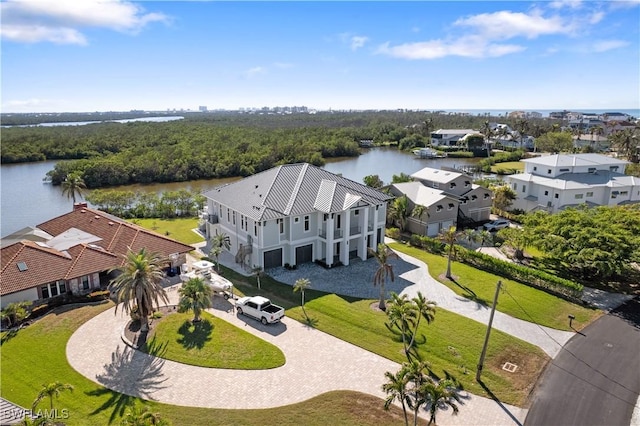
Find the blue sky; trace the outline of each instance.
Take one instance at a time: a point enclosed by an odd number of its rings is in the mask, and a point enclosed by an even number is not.
[[[134,110],[197,109],[199,105],[228,109],[301,105],[319,109],[375,109],[398,108],[423,109],[640,109],[640,0],[595,2],[577,0],[533,2],[516,1],[330,2],[225,2],[53,0],[5,1],[1,1],[2,112],[121,111]]]

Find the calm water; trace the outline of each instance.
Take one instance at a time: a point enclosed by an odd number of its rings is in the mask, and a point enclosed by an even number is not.
[[[6,165],[0,166],[0,236],[5,236],[25,227],[37,225],[49,219],[68,212],[72,207],[72,201],[62,196],[61,187],[42,182],[46,173],[54,167],[55,161],[35,163]],[[376,174],[386,183],[390,182],[394,174],[411,174],[425,167],[459,166],[465,164],[472,164],[476,160],[462,159],[445,159],[421,160],[410,154],[399,152],[395,149],[375,148],[364,151],[362,155],[356,158],[347,158],[328,163],[324,169],[361,183],[366,175]],[[192,191],[205,191],[237,179],[217,179],[165,184],[123,186],[117,189],[126,190],[156,192],[184,189]]]

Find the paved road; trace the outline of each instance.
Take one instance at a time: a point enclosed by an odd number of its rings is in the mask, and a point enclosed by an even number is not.
[[[629,425],[640,391],[640,300],[637,298],[604,316],[583,330],[582,334],[576,334],[548,367],[541,379],[535,393],[532,406],[526,418],[525,425],[625,425]]]

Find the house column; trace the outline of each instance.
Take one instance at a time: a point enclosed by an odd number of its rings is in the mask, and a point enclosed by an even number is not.
[[[373,243],[373,251],[377,251],[378,244],[381,242],[377,240],[378,231],[377,233],[378,228],[378,224],[379,206],[375,206],[374,215],[373,237],[372,239]]]
[[[345,225],[344,246],[345,250],[342,251],[341,256],[341,261],[345,266],[349,266],[349,260],[350,242],[351,244],[350,237],[350,217],[351,215],[349,209],[344,212],[345,216]]]
[[[330,213],[328,216],[326,228],[326,258],[325,260],[328,267],[331,267],[333,260],[333,255],[334,233],[334,214]]]
[[[369,233],[368,228],[368,223],[369,221],[368,216],[370,208],[371,207],[367,207],[363,209],[364,214],[362,215],[363,219],[362,230],[361,236],[362,234],[362,238],[358,252],[359,256],[363,261],[367,259],[368,250],[367,243]]]

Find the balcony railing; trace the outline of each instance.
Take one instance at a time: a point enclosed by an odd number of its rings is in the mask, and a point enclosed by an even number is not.
[[[338,229],[337,229],[333,231],[333,239],[337,239],[342,238],[343,232],[342,230]],[[319,230],[318,234],[320,238],[326,239],[327,237],[327,230],[325,229],[319,229]]]
[[[208,217],[208,222],[211,224],[215,224],[219,223],[219,220],[218,215],[214,214],[209,214]]]
[[[361,227],[357,226],[350,228],[350,236],[356,235],[361,233]]]

